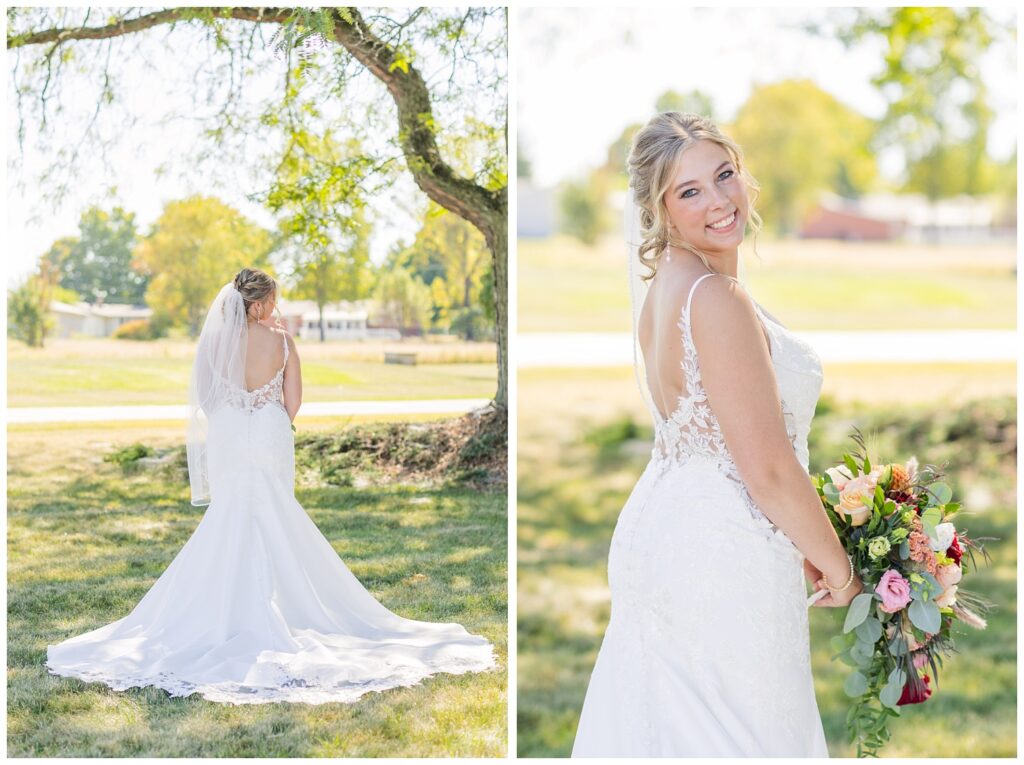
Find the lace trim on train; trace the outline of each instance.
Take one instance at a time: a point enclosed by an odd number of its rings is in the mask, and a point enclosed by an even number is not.
[[[701,379],[697,353],[689,326],[689,317],[684,306],[677,326],[684,334],[682,368],[687,394],[679,396],[677,406],[668,419],[657,423],[652,457],[663,463],[662,470],[683,464],[696,457],[709,458],[724,477],[734,484],[749,514],[763,529],[788,541],[783,532],[761,513],[746,487],[729,452],[719,425],[710,406]],[[796,450],[796,435],[795,418],[783,400],[782,409],[786,429],[792,445]]]
[[[394,688],[412,686],[435,674],[461,674],[488,670],[497,666],[492,647],[487,645],[488,654],[477,657],[451,657],[424,667],[398,666],[388,675],[361,681],[350,679],[331,680],[327,677],[293,677],[284,665],[276,664],[278,675],[273,686],[259,686],[228,682],[203,684],[192,683],[169,672],[123,676],[112,676],[100,670],[62,668],[53,666],[48,661],[44,664],[50,674],[78,679],[87,682],[101,682],[116,691],[153,686],[166,691],[172,698],[198,694],[208,701],[233,704],[254,704],[283,702],[316,704],[353,702],[369,692],[381,692]]]

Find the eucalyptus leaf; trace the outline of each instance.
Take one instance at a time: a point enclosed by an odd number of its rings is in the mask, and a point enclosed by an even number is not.
[[[849,606],[844,624],[843,632],[848,633],[854,629],[865,620],[868,614],[871,603],[874,596],[866,593],[862,593],[855,597]]]
[[[874,657],[874,646],[859,642],[850,648],[849,655],[858,667],[863,668],[869,667]]]
[[[941,617],[938,606],[933,601],[913,600],[908,609],[908,616],[915,627],[926,633],[935,634],[939,632],[941,624]]]
[[[906,684],[907,678],[907,673],[902,669],[896,666],[888,676],[888,682],[897,685],[901,688]]]
[[[839,503],[840,493],[833,483],[827,483],[823,488],[823,492],[825,496],[831,504],[835,505]]]
[[[901,560],[907,560],[909,557],[909,543],[906,539],[900,544],[899,551],[899,555]]]
[[[879,695],[879,699],[882,705],[889,708],[894,709],[898,709],[898,702],[902,695],[903,688],[903,684],[895,684],[890,681],[882,689]]]
[[[855,630],[857,636],[860,641],[873,646],[878,641],[882,634],[882,626],[880,621],[873,616],[868,616]]]
[[[851,697],[859,697],[868,691],[868,683],[867,678],[861,672],[857,671],[848,676],[844,682],[844,692]]]
[[[934,498],[935,503],[939,505],[944,505],[952,499],[952,490],[947,484],[940,482],[932,484],[928,487]]]

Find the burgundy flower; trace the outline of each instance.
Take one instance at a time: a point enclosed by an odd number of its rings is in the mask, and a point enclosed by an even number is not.
[[[962,551],[959,544],[958,536],[954,533],[953,541],[949,548],[946,551],[945,555],[949,558],[955,561],[957,565],[960,565],[962,555]]]
[[[929,685],[930,679],[926,674],[917,679],[916,673],[912,672],[909,679],[897,704],[898,706],[921,703],[925,701],[930,697],[932,692]]]

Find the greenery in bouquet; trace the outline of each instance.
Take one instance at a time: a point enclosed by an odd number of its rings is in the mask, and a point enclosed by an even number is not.
[[[843,463],[811,477],[827,513],[865,587],[848,608],[842,633],[831,640],[834,656],[853,669],[844,683],[844,691],[854,700],[846,719],[851,743],[856,743],[858,756],[875,756],[889,738],[888,720],[899,715],[901,706],[925,702],[938,687],[938,672],[944,656],[955,649],[951,628],[956,621],[983,630],[989,604],[962,588],[963,575],[976,568],[975,552],[988,559],[981,538],[971,538],[951,520],[962,508],[934,465],[919,467],[915,457],[903,464],[892,463],[872,466],[860,431],[851,436],[861,450],[843,455]]]

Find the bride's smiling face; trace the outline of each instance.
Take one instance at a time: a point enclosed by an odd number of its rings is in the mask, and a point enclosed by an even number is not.
[[[686,242],[707,253],[735,251],[743,239],[748,213],[748,200],[746,186],[735,164],[726,149],[711,140],[700,140],[682,152],[663,198],[670,225],[670,241],[674,243]]]

